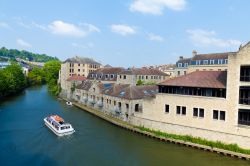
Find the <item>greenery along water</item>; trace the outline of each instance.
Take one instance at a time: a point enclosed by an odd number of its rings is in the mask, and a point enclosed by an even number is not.
[[[0,102],[0,166],[11,165],[96,165],[116,165],[120,166],[125,165],[156,165],[179,166],[183,165],[188,166],[209,166],[213,165],[226,166],[245,166],[250,164],[249,162],[220,155],[173,144],[161,142],[135,134],[112,125],[103,120],[85,112],[75,107],[70,107],[66,106],[64,101],[59,100],[50,95],[47,91],[46,85],[41,87],[29,88],[23,93],[18,96],[10,98],[8,100]],[[73,135],[59,138],[46,127],[43,122],[43,118],[50,114],[57,114],[63,117],[64,119],[72,124],[76,131]]]

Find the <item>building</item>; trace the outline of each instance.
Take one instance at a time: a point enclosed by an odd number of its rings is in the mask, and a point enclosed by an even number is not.
[[[117,77],[119,73],[125,70],[124,68],[118,67],[104,67],[106,68],[101,68],[94,71],[90,72],[87,78],[90,80],[94,81],[98,81],[104,83],[116,83],[117,81]]]
[[[74,99],[80,103],[93,108],[102,112],[110,115],[125,121],[129,121],[131,116],[133,116],[135,112],[142,112],[142,104],[144,98],[149,98],[154,97],[158,90],[157,86],[153,85],[143,86],[133,86],[126,84],[114,84],[95,82],[88,80],[77,86],[74,95]]]
[[[136,85],[140,79],[143,83],[147,84],[148,82],[149,84],[152,83],[152,84],[161,82],[161,81],[165,80],[170,76],[163,72],[156,69],[151,69],[147,68],[143,67],[145,68],[130,68],[123,71],[118,74],[117,83],[120,84],[125,84]]]
[[[62,90],[62,94],[66,95],[67,88],[69,87],[67,80],[70,77],[75,75],[78,76],[82,76],[87,77],[89,73],[100,68],[101,64],[93,60],[93,59],[81,57],[75,56],[75,57],[67,59],[66,62],[65,60],[61,66],[61,70],[59,72],[59,77],[58,82],[61,86]]]
[[[187,73],[188,67],[190,64],[191,58],[185,58],[182,56],[180,56],[178,61],[176,62],[175,75],[176,76],[186,75]]]
[[[168,80],[158,84],[159,93],[152,99],[143,100],[143,111],[135,114],[131,119],[131,123],[135,125],[142,126],[156,130],[160,130],[164,132],[182,135],[189,135],[215,141],[219,141],[230,144],[237,144],[241,147],[250,149],[250,42],[243,47],[242,47],[235,53],[217,54],[214,58],[219,56],[221,57],[210,62],[208,58],[202,60],[193,58],[190,65],[193,65],[193,60],[200,61],[198,65],[217,65],[222,67],[226,66],[223,71],[222,68],[215,68],[219,70],[196,70],[185,75]]]
[[[185,58],[182,56],[180,56],[178,61],[176,63],[175,75],[178,76],[185,75],[188,73],[190,73],[196,71],[222,71],[227,70],[228,64],[228,56],[232,54],[233,55],[237,53],[235,52],[216,53],[204,54],[198,54],[197,51],[194,50],[192,53],[192,58]]]

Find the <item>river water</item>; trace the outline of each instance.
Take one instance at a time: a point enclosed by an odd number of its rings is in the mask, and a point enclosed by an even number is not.
[[[105,165],[110,166],[115,165],[119,166],[128,165],[142,165],[191,166],[208,166],[212,165],[227,166],[241,166],[250,165],[249,162],[199,150],[169,143],[160,142],[156,140],[135,134],[115,126],[86,112],[75,107],[70,107],[66,106],[64,101],[61,101],[50,95],[47,91],[46,86],[28,88],[19,95],[0,102],[0,166],[11,165],[54,165],[52,166],[61,165],[73,166],[80,165]],[[76,131],[73,135],[62,137],[58,137],[47,128],[43,122],[43,118],[50,114],[57,114],[63,117],[64,119],[72,124]]]

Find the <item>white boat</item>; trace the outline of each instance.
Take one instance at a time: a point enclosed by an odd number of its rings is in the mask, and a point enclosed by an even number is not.
[[[72,102],[68,101],[65,103],[69,106],[72,106]]]
[[[45,125],[50,129],[58,136],[62,136],[72,134],[76,131],[74,129],[71,125],[71,124],[64,122],[64,121],[60,116],[56,115],[51,115],[45,118],[44,119]]]

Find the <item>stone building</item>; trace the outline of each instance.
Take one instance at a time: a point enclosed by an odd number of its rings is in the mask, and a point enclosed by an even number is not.
[[[58,82],[61,86],[62,90],[62,95],[66,95],[65,94],[69,85],[68,84],[67,79],[72,76],[76,75],[77,76],[82,76],[87,77],[89,73],[100,68],[101,64],[93,60],[93,59],[81,57],[76,56],[72,58],[70,58],[68,59],[61,64],[61,69],[59,72],[59,77]]]
[[[167,79],[168,77],[169,79],[169,75],[168,75],[163,72],[158,70],[158,69],[140,68],[130,68],[128,69],[123,71],[118,74],[117,83],[120,84],[125,84],[136,85],[139,80],[143,81],[145,83],[158,83]]]
[[[117,81],[117,77],[119,73],[125,70],[124,68],[118,67],[104,67],[106,68],[101,68],[96,70],[89,73],[87,78],[89,79],[87,80],[98,81],[104,83],[116,83]]]
[[[154,97],[158,90],[157,86],[133,86],[126,84],[119,84],[94,82],[88,80],[77,86],[74,95],[74,99],[80,103],[85,105],[96,109],[110,115],[125,121],[129,121],[130,117],[134,115],[134,113],[142,111],[142,104],[144,98],[149,98]]]
[[[192,56],[193,54],[192,58],[184,58],[182,55],[176,63],[175,74],[175,76],[180,76],[185,75],[188,73],[190,73],[196,71],[222,71],[227,70],[228,64],[228,56],[232,54],[235,54],[236,52],[215,53],[205,54],[199,54],[195,51],[193,51]]]
[[[154,99],[148,99],[143,101],[143,108],[142,112],[136,114],[132,117],[131,122],[132,124],[142,126],[156,130],[160,130],[164,132],[183,135],[189,135],[215,141],[220,141],[226,143],[235,143],[244,148],[250,148],[250,43],[249,43],[234,53],[218,54],[215,57],[222,56],[221,58],[214,61],[205,61],[209,59],[203,59],[201,63],[208,66],[210,62],[213,65],[226,65],[225,70],[220,69],[211,71],[210,69],[205,71],[203,70],[195,71],[173,79],[164,81],[158,85],[159,92]]]

